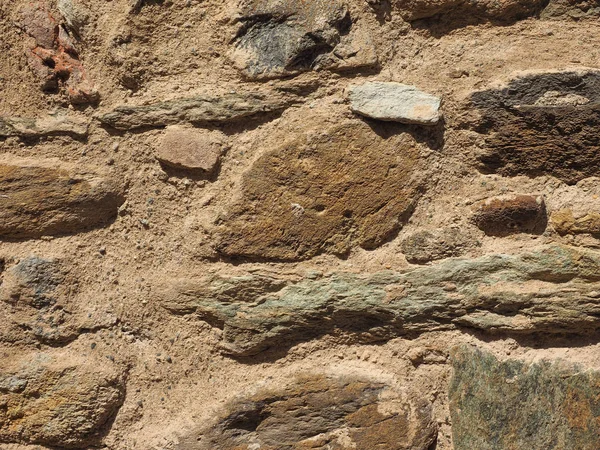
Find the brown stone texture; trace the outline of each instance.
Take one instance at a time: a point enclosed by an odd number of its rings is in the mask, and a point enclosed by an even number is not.
[[[70,233],[105,223],[116,216],[118,207],[124,202],[123,189],[118,183],[91,177],[80,177],[65,170],[40,165],[34,162],[30,165],[0,164],[0,237],[11,238],[37,237],[44,235]]]
[[[474,93],[472,97],[473,105],[481,110],[482,118],[475,129],[486,136],[486,146],[479,158],[484,171],[494,172],[507,176],[522,174],[532,176],[551,175],[569,184],[574,184],[584,178],[597,175],[600,164],[599,139],[595,130],[600,122],[599,98],[600,74],[596,71],[574,71],[568,72],[542,73],[524,76],[513,80],[506,87]]]
[[[325,252],[344,256],[354,245],[372,249],[382,244],[396,233],[409,216],[419,197],[419,182],[416,169],[420,160],[416,143],[402,136],[382,136],[369,126],[357,121],[347,121],[323,131],[312,132],[291,141],[259,158],[242,178],[241,200],[231,206],[221,221],[217,249],[223,255],[284,260],[303,259]]]
[[[195,170],[202,172],[212,172],[218,164],[223,150],[225,136],[221,133],[175,127],[168,128],[159,145],[156,156],[159,161],[164,164],[175,168]]]
[[[87,448],[96,442],[103,428],[113,417],[124,399],[124,377],[120,368],[114,364],[82,357],[62,351],[29,353],[16,361],[3,360],[0,369],[0,443],[8,444],[13,443],[38,444],[63,448]]]
[[[539,233],[544,231],[547,224],[547,218],[545,202],[542,196],[527,195],[519,194],[510,194],[506,195],[490,198],[473,205],[473,215],[472,219],[475,224],[487,234],[494,235],[504,235],[523,232],[532,233]]]
[[[600,349],[600,0],[0,0],[0,450],[229,450],[488,450],[597,450]]]
[[[274,450],[311,449],[330,449],[381,448],[397,450],[427,450],[435,438],[437,427],[432,418],[431,404],[414,392],[395,389],[383,382],[350,375],[330,375],[302,374],[286,386],[279,388],[262,388],[252,395],[234,400],[229,403],[215,425],[193,437],[185,439],[177,449],[184,450],[206,450],[218,448],[224,450],[261,448]]]

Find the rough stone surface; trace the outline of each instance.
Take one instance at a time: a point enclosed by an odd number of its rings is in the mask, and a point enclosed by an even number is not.
[[[215,425],[200,435],[184,441],[177,449],[184,450],[220,449],[224,450],[261,448],[286,450],[303,449],[344,449],[427,450],[434,440],[437,432],[437,424],[433,421],[431,404],[414,392],[397,390],[381,381],[345,374],[330,375],[302,374],[286,386],[278,388],[264,387],[254,394],[231,401]]]
[[[0,443],[8,444],[13,443],[38,444],[63,448],[89,448],[90,444],[96,443],[100,434],[104,431],[103,427],[111,420],[123,401],[125,395],[123,375],[117,366],[109,362],[81,357],[62,351],[53,351],[28,354],[16,361],[3,360],[0,367]]]
[[[416,144],[400,136],[382,136],[361,122],[347,121],[326,130],[301,136],[272,151],[265,152],[243,176],[241,200],[233,204],[221,220],[217,248],[223,255],[284,260],[305,259],[323,252],[344,255],[355,245],[365,248],[375,248],[394,235],[408,217],[419,196],[419,183],[415,171],[418,161]]]
[[[100,225],[115,217],[119,206],[124,202],[123,187],[112,181],[99,178],[92,175],[79,176],[66,170],[50,167],[40,162],[34,161],[21,164],[0,164],[0,237],[11,238],[37,237],[47,235],[69,233]]]
[[[160,127],[182,123],[201,124],[212,122],[225,122],[238,121],[245,119],[260,118],[261,115],[282,111],[293,102],[288,99],[279,98],[275,95],[228,93],[221,96],[205,95],[159,102],[150,105],[132,106],[124,105],[116,107],[113,111],[101,114],[96,118],[104,124],[120,130],[127,130],[146,127]]]
[[[551,247],[520,256],[496,255],[473,259],[456,259],[445,261],[435,266],[399,273],[385,272],[368,276],[340,273],[317,280],[306,280],[275,290],[280,284],[275,280],[266,283],[262,292],[240,298],[219,295],[222,280],[180,281],[164,288],[162,295],[164,307],[177,314],[195,313],[201,318],[222,329],[223,351],[240,356],[254,355],[270,347],[279,348],[341,330],[354,334],[357,341],[375,341],[403,335],[443,329],[470,328],[491,332],[500,331],[519,335],[541,333],[560,335],[565,332],[581,334],[592,333],[600,328],[600,322],[596,316],[599,305],[600,255],[596,252],[586,252],[564,247]],[[245,285],[248,279],[242,277],[229,279],[227,284]]]
[[[517,360],[498,361],[492,354],[467,346],[461,346],[453,351],[452,362],[454,370],[449,392],[454,448],[458,450],[478,448],[482,450],[540,448],[574,450],[591,450],[597,448],[600,429],[600,401],[597,393],[600,386],[600,376],[598,372],[560,362],[543,361],[535,363],[527,363]]]
[[[572,209],[567,208],[552,212],[550,220],[552,226],[560,235],[588,233],[596,236],[600,235],[600,212],[590,211],[576,217]]]
[[[600,73],[593,71],[576,72],[557,72],[528,75],[511,81],[507,87],[474,93],[471,102],[482,111],[482,119],[475,129],[486,137],[486,148],[479,157],[483,170],[498,173],[505,176],[523,174],[531,176],[552,175],[569,184],[573,184],[587,177],[596,176],[600,165],[600,141],[595,130],[600,122],[599,97]]]
[[[352,111],[364,116],[380,120],[398,122],[410,124],[435,125],[440,119],[440,106],[441,100],[437,97],[423,92],[413,86],[389,82],[370,82],[362,85],[355,86],[350,89],[349,97]]]
[[[33,255],[23,258],[12,264],[5,262],[1,273],[2,281],[0,285],[0,312],[5,324],[0,331],[0,343],[39,345],[40,343],[54,346],[61,345],[75,340],[83,333],[109,328],[115,324],[117,318],[105,307],[99,306],[97,301],[90,299],[85,291],[81,293],[74,286],[77,282],[72,265],[68,261],[55,258],[45,258]]]
[[[538,0],[518,1],[512,0],[503,2],[492,0],[478,0],[471,2],[463,2],[459,0],[393,0],[392,3],[405,20],[412,21],[428,18],[440,15],[450,21],[463,19],[467,17],[473,21],[497,21],[503,23],[508,23],[531,16],[537,13],[545,6],[544,2]]]
[[[456,228],[446,228],[438,230],[425,230],[416,232],[408,236],[402,240],[400,247],[408,262],[418,264],[424,264],[429,262],[446,258],[460,256],[469,250],[479,246],[481,243],[468,233]]]
[[[241,2],[236,19],[240,24],[232,59],[245,76],[251,79],[273,78],[292,75],[315,68],[352,69],[377,65],[377,57],[369,38],[363,34],[349,33],[353,25],[347,6],[342,2],[335,0],[316,0],[309,2],[262,0],[246,0]]]
[[[167,130],[160,143],[156,156],[161,163],[176,168],[195,170],[202,172],[212,172],[218,164],[223,150],[225,136],[222,133],[176,127],[169,127]]]
[[[57,114],[34,118],[0,116],[0,137],[9,137],[13,136],[26,137],[37,137],[49,135],[70,135],[80,137],[85,137],[88,132],[89,121],[87,119],[75,116]]]
[[[475,224],[487,234],[492,235],[505,235],[524,232],[529,233],[541,233],[545,230],[547,223],[547,217],[546,208],[543,196],[528,195],[520,194],[509,194],[501,196],[495,197],[484,200],[473,205],[473,215],[472,219]]]
[[[96,103],[99,99],[99,94],[83,67],[78,54],[74,41],[65,28],[56,21],[46,2],[42,1],[36,1],[25,4],[21,10],[19,25],[33,39],[34,44],[28,48],[26,52],[31,69],[37,75],[41,82],[41,88],[46,91],[55,91],[63,87],[71,103],[76,104]],[[63,1],[58,7],[65,6]],[[69,18],[74,15],[66,13]]]

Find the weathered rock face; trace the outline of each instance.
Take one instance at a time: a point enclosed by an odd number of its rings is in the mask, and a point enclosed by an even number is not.
[[[533,233],[541,233],[545,230],[547,223],[547,216],[545,204],[543,197],[539,196],[518,194],[510,194],[501,196],[490,198],[473,205],[473,215],[472,219],[475,224],[487,234],[502,236],[520,232]]]
[[[213,122],[229,122],[258,117],[283,110],[293,102],[293,100],[281,98],[274,94],[269,96],[261,94],[228,93],[221,96],[205,95],[159,102],[150,105],[132,106],[125,105],[116,107],[113,111],[98,115],[98,120],[104,124],[120,130],[127,130],[148,127],[161,127],[183,123],[202,124]]]
[[[418,151],[414,142],[406,136],[381,136],[374,130],[361,122],[347,121],[329,129],[296,138],[276,150],[268,152],[258,159],[243,177],[241,200],[231,206],[218,231],[218,251],[225,255],[282,260],[306,259],[322,252],[344,255],[353,247],[375,248],[391,237],[408,217],[419,196],[419,181],[415,173],[418,163]]]
[[[599,97],[600,74],[594,71],[584,72],[561,72],[530,75],[513,80],[507,87],[475,93],[472,97],[472,103],[482,111],[482,120],[475,129],[486,136],[486,148],[480,158],[483,170],[507,176],[522,174],[531,176],[552,175],[569,184],[573,184],[587,177],[596,176],[600,165],[600,142],[595,130],[600,122]]]
[[[224,450],[261,448],[286,450],[303,449],[360,449],[375,448],[386,450],[426,450],[433,442],[437,433],[437,426],[432,417],[432,408],[430,403],[413,392],[396,390],[383,382],[350,375],[325,375],[303,374],[291,383],[278,389],[270,388],[259,389],[255,394],[230,402],[218,423],[199,436],[186,439],[177,449],[183,450],[220,448]]]
[[[352,87],[349,96],[352,111],[367,117],[381,120],[398,122],[410,124],[435,125],[440,119],[440,98],[423,92],[412,86],[388,82],[372,82]]]
[[[353,334],[358,341],[375,341],[397,336],[444,329],[471,328],[493,332],[498,331],[517,334],[544,333],[558,335],[562,333],[587,334],[600,329],[600,322],[596,317],[600,302],[600,254],[563,247],[552,247],[519,256],[495,255],[471,260],[459,259],[445,261],[436,266],[413,270],[401,274],[388,272],[364,276],[342,273],[316,280],[306,280],[280,288],[282,281],[252,278],[252,295],[242,287],[249,282],[245,277],[199,281],[183,280],[163,289],[163,306],[178,315],[194,312],[202,319],[223,329],[223,350],[227,353],[240,356],[253,355],[271,347],[283,348],[297,342],[341,331]],[[221,294],[223,286],[238,285],[244,294],[238,298],[231,286],[225,295]],[[263,282],[264,288],[256,289]]]
[[[264,0],[243,0],[240,5],[237,20],[242,24],[236,39],[235,49],[232,53],[232,59],[245,76],[252,79],[271,78],[292,75],[315,68],[324,67],[343,69],[373,66],[377,65],[377,57],[368,37],[362,35],[350,34],[352,23],[347,6],[338,0],[316,0],[308,2]]]
[[[0,218],[0,237],[9,238],[19,238],[68,233],[96,226],[105,223],[116,216],[118,207],[123,203],[123,187],[117,183],[88,175],[83,177],[72,174],[65,170],[48,167],[37,162],[19,164],[0,164]]]
[[[17,362],[3,360],[0,371],[0,442],[6,444],[14,443],[47,445],[65,448],[86,448],[95,443],[103,431],[103,426],[114,416],[124,399],[124,377],[119,367],[109,362],[75,356],[63,351],[28,354]]]
[[[159,161],[164,164],[171,167],[209,173],[213,171],[218,164],[223,151],[224,139],[224,135],[216,131],[198,130],[176,127],[169,127],[161,141],[156,156]]]
[[[460,256],[469,250],[479,246],[481,243],[468,233],[463,230],[455,228],[446,228],[438,230],[426,230],[415,232],[407,237],[401,242],[400,247],[408,262],[418,264],[422,264],[441,259]]]
[[[550,448],[591,450],[597,448],[600,429],[600,403],[597,393],[600,386],[600,373],[579,367],[573,367],[563,363],[546,361],[530,364],[515,360],[499,361],[491,354],[465,346],[453,350],[452,361],[454,371],[449,393],[454,449],[459,450],[476,448],[481,450],[504,449]]]

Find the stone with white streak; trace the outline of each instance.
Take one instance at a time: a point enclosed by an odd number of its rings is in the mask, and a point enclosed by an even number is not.
[[[361,115],[371,118],[386,121],[391,121],[409,124],[433,125],[439,122],[441,116],[440,111],[441,98],[423,92],[413,86],[392,82],[370,82],[351,88],[349,96],[352,111]]]

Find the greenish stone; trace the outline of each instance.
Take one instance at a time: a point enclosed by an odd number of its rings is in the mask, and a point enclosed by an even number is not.
[[[451,380],[449,393],[453,440],[455,450],[516,450],[527,449],[598,450],[600,431],[600,373],[562,362],[542,362],[530,364],[516,360],[498,361],[493,355],[468,346],[460,346],[452,351],[453,376]]]
[[[253,355],[269,348],[286,348],[294,343],[341,331],[353,335],[356,341],[366,342],[431,331],[464,328],[521,335],[540,333],[550,335],[591,333],[600,328],[600,253],[566,247],[552,246],[519,255],[490,255],[475,259],[448,259],[437,265],[414,269],[402,273],[386,272],[370,274],[337,273],[317,279],[304,279],[298,282],[257,275],[224,278],[218,277],[185,280],[168,286],[162,291],[162,303],[165,308],[176,314],[192,314],[222,329],[223,351],[238,356]]]

